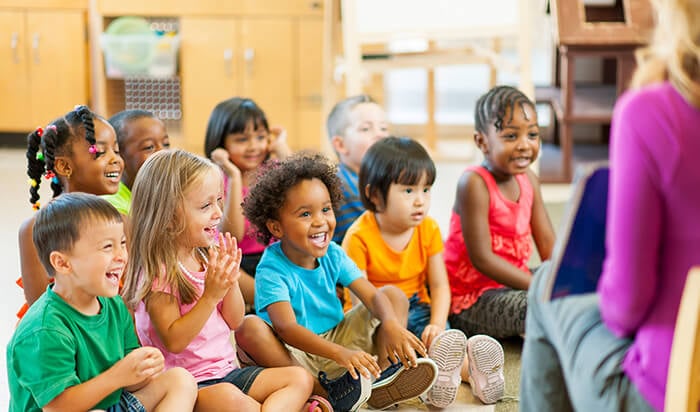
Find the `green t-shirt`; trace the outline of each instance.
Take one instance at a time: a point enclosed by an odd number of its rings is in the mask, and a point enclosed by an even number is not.
[[[82,383],[102,373],[139,346],[132,319],[121,297],[117,296],[112,298],[98,297],[101,307],[100,314],[87,316],[78,312],[53,291],[51,284],[46,291],[29,309],[17,327],[7,347],[7,367],[10,393],[11,397],[9,411],[38,411],[69,387]],[[105,409],[118,403],[122,390],[118,389],[92,408]]]
[[[131,200],[131,192],[129,188],[120,181],[118,190],[115,194],[107,195],[102,195],[101,197],[108,201],[111,204],[123,215],[128,215],[130,210]]]

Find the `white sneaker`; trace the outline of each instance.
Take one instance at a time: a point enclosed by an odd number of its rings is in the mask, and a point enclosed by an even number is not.
[[[467,353],[469,360],[470,383],[473,394],[486,404],[493,404],[503,397],[505,386],[503,370],[504,362],[504,353],[502,347],[498,341],[487,335],[474,335],[467,340]]]
[[[435,362],[438,368],[438,377],[427,395],[427,402],[438,408],[444,408],[449,406],[455,401],[461,382],[460,372],[467,350],[467,339],[462,331],[454,329],[450,329],[443,332],[435,338],[431,344],[428,354],[429,358]]]

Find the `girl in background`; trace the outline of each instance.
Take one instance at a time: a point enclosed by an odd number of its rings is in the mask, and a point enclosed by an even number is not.
[[[252,307],[254,300],[254,278],[257,265],[266,245],[258,242],[249,222],[243,216],[241,204],[248,192],[257,170],[269,157],[284,158],[290,153],[286,143],[286,132],[280,128],[271,130],[264,112],[252,99],[235,97],[219,103],[211,113],[207,127],[205,143],[205,156],[212,159],[223,170],[225,199],[224,214],[220,227],[221,232],[229,232],[239,241],[239,245],[243,252],[242,269],[240,284],[245,302]]]
[[[119,152],[114,129],[106,120],[90,111],[88,107],[80,105],[44,128],[39,128],[28,135],[27,157],[28,163],[27,170],[30,186],[30,202],[35,210],[39,210],[39,189],[43,177],[50,182],[54,198],[62,193],[75,192],[83,192],[98,195],[112,194],[117,192],[124,164]],[[22,223],[19,230],[19,244],[21,276],[17,283],[23,287],[26,303],[17,314],[20,319],[29,306],[44,293],[49,283],[49,278],[38,257],[32,238],[35,215]]]

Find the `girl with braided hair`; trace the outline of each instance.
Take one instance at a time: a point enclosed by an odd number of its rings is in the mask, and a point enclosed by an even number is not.
[[[28,162],[27,171],[30,187],[30,202],[35,210],[40,209],[39,192],[42,176],[50,182],[54,198],[62,193],[73,192],[83,192],[97,195],[112,194],[117,191],[124,164],[119,152],[114,129],[106,120],[90,111],[88,107],[80,105],[64,116],[53,121],[44,128],[38,128],[28,135],[28,143],[26,156]],[[26,303],[17,315],[21,318],[26,310],[46,289],[49,279],[37,255],[33,242],[33,228],[35,220],[34,216],[24,221],[19,230],[19,243],[21,274],[18,284],[24,288]]]
[[[467,168],[459,179],[444,254],[451,292],[451,307],[449,321],[453,328],[460,329],[468,335],[484,334],[499,338],[522,335],[524,331],[527,296],[532,274],[527,265],[532,253],[532,238],[542,261],[550,259],[555,237],[551,223],[544,207],[538,179],[529,167],[537,158],[541,145],[535,105],[520,90],[508,86],[496,86],[478,99],[475,111],[475,143],[485,156],[482,165]]]

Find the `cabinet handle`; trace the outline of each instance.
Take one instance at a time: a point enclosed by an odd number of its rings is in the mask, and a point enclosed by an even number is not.
[[[33,34],[32,46],[35,64],[40,64],[40,55],[39,51],[40,39],[40,34],[38,33]]]
[[[313,1],[309,2],[309,5],[312,10],[318,10],[322,9],[322,1],[316,0],[317,1]]]
[[[13,60],[15,64],[19,64],[20,63],[18,51],[19,35],[19,33],[15,32],[13,32],[11,36],[11,43],[10,45],[12,50]]]
[[[232,49],[228,48],[226,48],[223,53],[224,65],[224,71],[226,76],[229,77],[233,77],[233,66],[232,68],[233,53]]]
[[[254,66],[255,50],[252,48],[247,48],[244,50],[244,54],[243,56],[246,63],[246,71],[248,75],[252,75],[253,73]]]

